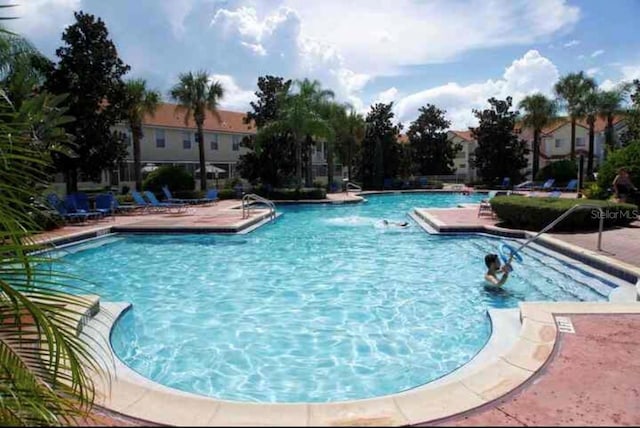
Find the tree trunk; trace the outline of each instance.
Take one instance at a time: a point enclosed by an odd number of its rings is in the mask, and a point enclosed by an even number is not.
[[[69,194],[74,193],[78,191],[78,173],[76,168],[71,168],[66,171],[66,190],[67,194]]]
[[[199,121],[197,124],[197,133],[196,137],[198,141],[199,151],[200,177],[200,191],[207,191],[207,176],[205,158],[205,151],[203,133],[202,128],[203,122]]]
[[[325,142],[326,146],[327,160],[327,172],[328,178],[327,189],[330,193],[332,190],[332,186],[334,177],[333,150],[332,145],[329,141]]]
[[[589,144],[588,149],[587,172],[587,176],[590,180],[593,172],[594,158],[594,147],[595,129],[594,131],[595,118],[589,121]]]
[[[571,160],[575,160],[576,159],[575,154],[575,144],[576,124],[576,119],[572,117],[571,122],[571,149],[570,154]]]
[[[138,192],[142,190],[142,184],[141,161],[141,148],[140,144],[141,136],[141,129],[137,126],[131,126],[133,147],[134,166],[135,188]]]
[[[532,172],[532,181],[534,181],[536,176],[539,169],[540,145],[540,130],[535,128],[534,133],[533,149]]]
[[[305,187],[311,187],[313,179],[313,172],[312,168],[313,166],[313,162],[314,146],[309,136],[308,135],[306,139],[307,143],[307,165],[305,177]]]
[[[353,139],[350,135],[347,150],[347,160],[348,166],[347,164],[348,170],[348,181],[352,181],[352,147]]]
[[[608,152],[610,152],[614,150],[614,146],[615,144],[614,139],[613,126],[613,122],[614,118],[613,115],[608,115],[607,118],[607,124],[605,136],[605,142]]]
[[[297,135],[293,135],[296,143],[296,182],[298,187],[302,187],[302,146],[303,142]]]

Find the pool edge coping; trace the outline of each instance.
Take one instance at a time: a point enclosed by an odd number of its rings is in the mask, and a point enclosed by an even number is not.
[[[477,370],[452,381],[429,387],[430,383],[404,392],[374,398],[330,403],[252,403],[221,400],[176,390],[156,383],[131,370],[113,353],[110,340],[108,346],[117,368],[112,379],[110,395],[102,388],[97,391],[99,395],[113,397],[97,404],[111,411],[154,423],[173,425],[293,425],[307,426],[376,424],[401,426],[440,420],[481,407],[519,388],[535,376],[552,355],[558,335],[554,314],[625,313],[640,313],[640,305],[636,303],[584,302],[521,302],[519,306],[521,325],[517,339],[507,351],[489,361]],[[104,325],[101,331],[108,338],[117,320],[131,305],[119,304],[120,308],[110,324]],[[133,373],[133,381],[121,372],[122,368]],[[113,304],[103,303],[105,309],[115,312]]]

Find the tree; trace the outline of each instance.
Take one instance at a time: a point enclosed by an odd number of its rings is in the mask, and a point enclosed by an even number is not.
[[[585,117],[587,123],[589,127],[589,136],[587,162],[587,176],[591,177],[593,172],[594,160],[595,123],[600,110],[601,97],[601,93],[595,89],[585,94],[583,101],[582,113]]]
[[[105,24],[101,19],[82,12],[75,12],[76,22],[67,27],[62,37],[65,45],[57,49],[56,53],[59,61],[49,74],[45,87],[51,92],[57,94],[68,94],[68,113],[77,119],[65,127],[67,132],[74,136],[74,156],[61,155],[56,157],[57,167],[67,175],[67,191],[72,192],[77,190],[78,172],[90,180],[99,181],[102,171],[114,168],[126,154],[126,147],[122,133],[115,132],[111,128],[117,123],[125,119],[125,87],[122,77],[130,68],[119,59],[115,45],[110,39]]]
[[[276,135],[281,135],[288,132],[292,135],[295,144],[296,176],[296,186],[302,187],[302,180],[303,158],[302,153],[303,147],[308,146],[308,142],[312,136],[324,138],[330,138],[333,130],[328,122],[322,117],[318,108],[320,98],[317,94],[318,83],[306,84],[305,81],[295,81],[295,90],[290,90],[280,95],[279,107],[277,117],[263,126],[256,135],[256,141],[259,146]]]
[[[510,110],[512,103],[512,98],[507,96],[506,100],[489,99],[490,108],[480,111],[474,109],[474,114],[479,121],[478,127],[472,129],[472,134],[478,144],[475,153],[474,165],[479,171],[485,182],[495,184],[504,177],[509,177],[512,182],[518,182],[522,177],[521,169],[527,166],[526,156],[528,152],[525,141],[519,139],[514,131],[514,127],[519,114]]]
[[[365,134],[359,155],[360,161],[360,168],[358,172],[363,184],[367,188],[381,189],[385,178],[392,178],[397,175],[399,168],[400,148],[397,140],[401,130],[401,126],[392,124],[393,115],[393,102],[388,104],[378,103],[372,106],[365,120]]]
[[[453,145],[447,138],[446,132],[451,123],[445,118],[445,111],[440,109],[433,105],[428,104],[419,109],[419,115],[417,119],[411,123],[407,132],[407,136],[409,140],[410,151],[416,173],[420,175],[437,174],[452,174],[454,163],[453,159],[461,148],[461,145]]]
[[[126,82],[126,101],[125,101],[127,121],[131,130],[133,148],[136,190],[142,190],[141,157],[141,151],[140,142],[143,136],[142,125],[143,120],[146,115],[153,116],[160,102],[161,96],[159,92],[147,89],[145,80],[141,79],[134,79]]]
[[[519,108],[526,111],[522,119],[524,127],[532,129],[534,133],[532,146],[533,150],[532,177],[535,178],[539,169],[540,145],[540,138],[542,129],[554,121],[556,116],[557,106],[555,102],[540,94],[534,94],[526,97],[519,103]]]
[[[625,146],[634,141],[640,141],[640,80],[636,79],[632,83],[628,88],[631,92],[631,105],[625,115],[626,125],[627,123],[627,129],[621,137],[622,142]]]
[[[241,155],[237,167],[240,175],[254,184],[258,182],[275,187],[282,185],[288,181],[295,173],[296,164],[295,157],[295,143],[289,130],[259,140],[254,137],[246,137],[243,141],[243,145],[251,150],[245,154]],[[283,101],[293,81],[274,76],[268,75],[258,78],[258,89],[255,93],[257,101],[250,103],[252,110],[247,113],[244,121],[247,125],[252,123],[258,128],[258,132],[269,123],[276,120],[279,116]]]
[[[217,81],[209,82],[208,72],[200,71],[195,73],[191,72],[179,74],[179,82],[171,89],[170,94],[171,98],[178,102],[177,110],[182,110],[185,118],[185,126],[189,127],[189,123],[192,115],[197,128],[196,137],[199,149],[200,190],[206,190],[207,186],[207,181],[203,127],[207,109],[220,120],[218,109],[220,99],[224,97],[224,90],[221,84]]]
[[[571,159],[575,161],[575,131],[577,119],[581,117],[584,105],[584,98],[589,92],[595,89],[597,85],[593,79],[586,76],[581,70],[579,73],[570,73],[563,77],[555,84],[554,89],[556,94],[566,105],[571,121]]]
[[[335,167],[334,154],[340,145],[340,141],[346,138],[349,131],[348,126],[348,115],[347,111],[350,107],[349,105],[333,102],[326,102],[321,107],[323,116],[328,122],[333,129],[331,138],[325,140],[326,149],[327,169],[328,182],[327,187],[328,191],[332,191]]]
[[[354,154],[358,149],[365,135],[365,121],[362,115],[351,109],[343,118],[344,122],[340,128],[341,132],[337,141],[337,154],[342,164],[347,166],[347,172],[348,180],[352,181],[352,173]]]

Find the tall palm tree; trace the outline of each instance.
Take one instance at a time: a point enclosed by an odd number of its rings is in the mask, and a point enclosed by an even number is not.
[[[302,159],[302,149],[308,136],[314,137],[329,138],[333,135],[333,130],[326,119],[322,117],[320,105],[314,91],[309,90],[320,86],[315,82],[311,87],[298,81],[293,89],[281,94],[280,108],[276,120],[270,122],[258,130],[256,137],[258,143],[279,134],[290,132],[295,142],[296,162],[296,186],[301,187],[303,182],[302,177],[303,164]]]
[[[133,146],[135,181],[136,190],[140,191],[142,188],[141,163],[141,151],[140,142],[143,136],[142,127],[142,123],[145,116],[149,115],[153,116],[159,105],[161,96],[158,91],[147,89],[145,79],[134,79],[126,82],[127,112],[127,120],[130,126]]]
[[[346,146],[343,151],[345,157],[341,160],[347,164],[347,170],[348,180],[352,181],[352,170],[354,153],[356,149],[365,137],[366,125],[365,119],[362,115],[351,109],[345,118],[343,141],[344,141]]]
[[[333,182],[335,165],[334,160],[334,155],[335,149],[338,144],[338,140],[344,136],[345,132],[345,127],[347,119],[347,109],[351,106],[335,102],[329,102],[324,104],[323,109],[323,115],[333,129],[333,132],[330,139],[325,140],[326,148],[327,170],[328,181],[327,188],[331,192]]]
[[[597,86],[594,79],[586,76],[583,71],[576,73],[570,73],[563,77],[555,84],[554,89],[557,97],[565,102],[569,116],[571,120],[571,159],[575,161],[575,136],[576,120],[580,117],[584,101],[585,96]]]
[[[198,142],[199,150],[200,180],[200,190],[206,190],[207,186],[207,180],[203,131],[203,125],[207,109],[221,121],[218,109],[219,103],[224,95],[224,90],[220,82],[209,82],[209,78],[207,72],[203,71],[199,71],[195,73],[191,72],[179,74],[179,81],[170,91],[171,98],[178,102],[177,110],[184,110],[185,118],[185,125],[189,126],[190,117],[193,116],[197,129],[196,137]]]
[[[525,114],[523,117],[523,122],[524,126],[533,129],[534,134],[533,143],[533,153],[532,178],[534,180],[539,169],[540,145],[540,138],[542,129],[554,121],[557,111],[557,107],[556,103],[540,93],[526,96],[519,104],[519,108],[525,110]]]
[[[300,95],[304,99],[305,99],[311,109],[321,112],[323,108],[323,106],[332,101],[335,95],[333,91],[321,88],[321,83],[317,80],[312,81],[306,78],[305,79],[296,81],[295,84]],[[307,150],[307,164],[305,178],[305,185],[310,187],[312,180],[312,168],[313,144],[308,144],[306,148]],[[311,135],[307,135],[306,141],[312,143],[313,140]]]
[[[623,105],[625,98],[625,92],[627,88],[624,86],[607,91],[601,91],[599,98],[599,106],[598,113],[607,123],[605,131],[605,146],[608,152],[614,151],[615,143],[613,122],[616,114],[620,113],[623,109]]]
[[[581,108],[581,112],[584,116],[589,128],[589,135],[587,163],[587,176],[589,177],[593,174],[594,160],[595,125],[595,123],[600,110],[601,96],[603,95],[596,89],[586,94],[583,100],[583,104]]]

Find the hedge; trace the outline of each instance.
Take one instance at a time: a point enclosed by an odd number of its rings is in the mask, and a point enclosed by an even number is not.
[[[598,184],[601,189],[605,190],[613,188],[613,181],[618,172],[619,168],[624,167],[628,170],[631,180],[636,187],[640,187],[640,141],[636,141],[623,148],[618,149],[607,155],[606,161],[600,167],[598,173]]]
[[[157,194],[161,194],[163,186],[167,185],[172,192],[185,191],[193,190],[195,186],[193,176],[180,166],[174,166],[166,165],[158,168],[150,173],[143,182],[143,190],[149,190]]]
[[[576,204],[591,204],[601,207],[606,212],[604,221],[605,227],[620,226],[625,226],[634,221],[638,214],[638,208],[634,205],[616,203],[598,200],[582,199],[550,198],[527,197],[513,196],[497,196],[491,199],[490,203],[493,210],[506,227],[537,231],[542,229]],[[554,227],[551,231],[580,231],[597,230],[599,226],[599,219],[598,210],[585,209],[574,212]]]
[[[225,199],[234,199],[236,196],[236,191],[233,189],[229,189],[225,188],[218,191],[218,198],[222,200]]]
[[[578,168],[575,161],[567,160],[558,160],[547,165],[538,172],[535,179],[539,181],[544,181],[553,178],[557,186],[560,183],[566,183],[577,177]]]

